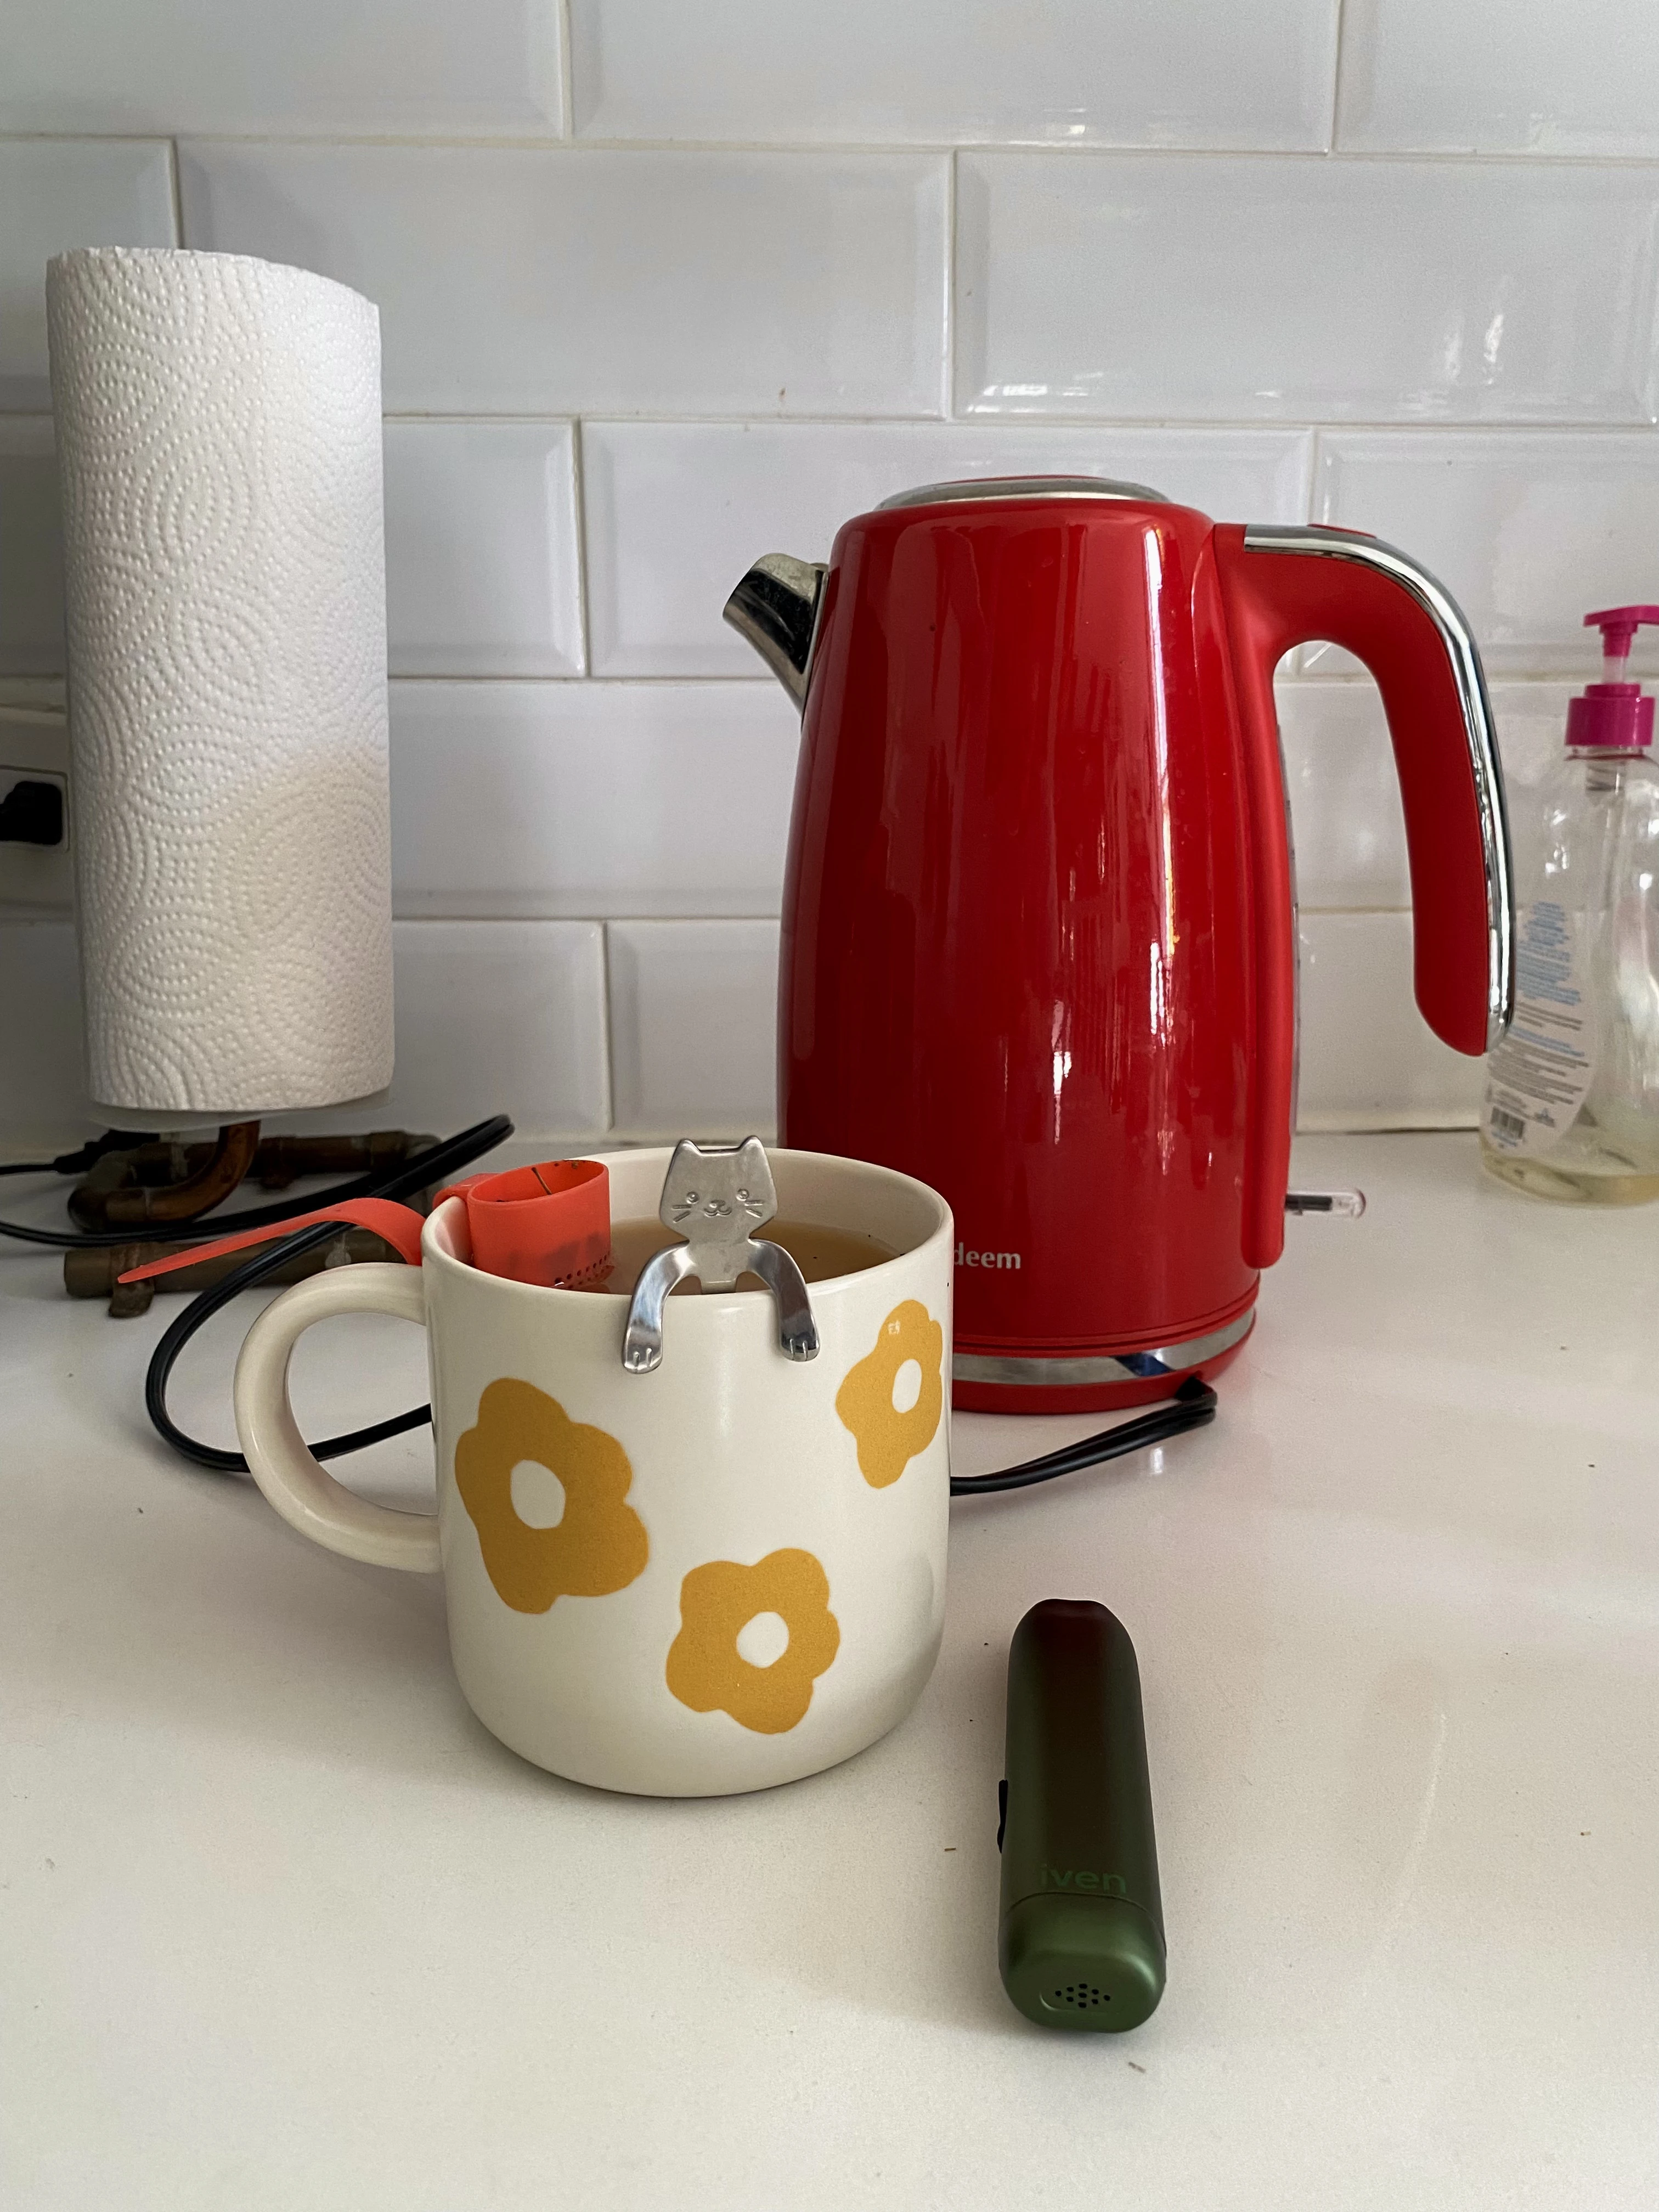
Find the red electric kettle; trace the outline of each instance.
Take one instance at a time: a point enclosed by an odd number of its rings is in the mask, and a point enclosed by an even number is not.
[[[1139,486],[1037,477],[941,484],[908,493],[841,528],[827,568],[775,555],[751,569],[725,609],[804,709],[784,898],[780,983],[780,1124],[783,1143],[890,1164],[939,1188],[957,1217],[955,1402],[992,1410],[1078,1410],[1135,1404],[1219,1371],[1250,1330],[1261,1270],[1281,1252],[1297,1054],[1296,907],[1272,677],[1287,649],[1318,637],[1356,653],[1381,686],[1402,790],[1413,889],[1416,1000],[1430,1027],[1453,1048],[1481,1054],[1510,1014],[1511,889],[1500,772],[1481,667],[1468,627],[1446,591],[1407,557],[1366,536],[1325,528],[1219,526]]]

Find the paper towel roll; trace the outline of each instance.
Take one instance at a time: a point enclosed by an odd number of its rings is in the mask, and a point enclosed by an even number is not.
[[[46,272],[51,374],[63,492],[75,855],[90,1094],[102,1108],[222,1121],[339,1103],[382,1089],[392,1071],[391,914],[379,331],[376,307],[348,289],[308,272],[240,257],[161,250],[89,249],[58,257]]]

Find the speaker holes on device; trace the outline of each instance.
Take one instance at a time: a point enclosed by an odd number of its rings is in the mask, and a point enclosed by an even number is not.
[[[1079,1981],[1061,1987],[1042,1996],[1041,2000],[1045,2008],[1052,2011],[1079,2012],[1098,2008],[1111,2002],[1110,1993],[1091,1984]]]

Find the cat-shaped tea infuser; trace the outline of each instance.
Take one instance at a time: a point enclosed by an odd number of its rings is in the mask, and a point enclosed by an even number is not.
[[[706,1291],[731,1290],[744,1273],[755,1275],[769,1289],[777,1306],[780,1348],[792,1359],[807,1361],[817,1356],[819,1340],[804,1278],[794,1259],[782,1247],[753,1235],[778,1212],[775,1188],[764,1146],[752,1135],[738,1146],[704,1148],[688,1139],[676,1146],[663,1185],[658,1215],[664,1225],[684,1234],[688,1242],[657,1254],[642,1270],[630,1302],[623,1341],[623,1364],[631,1373],[649,1372],[663,1360],[663,1305],[672,1290],[686,1277],[695,1273]]]

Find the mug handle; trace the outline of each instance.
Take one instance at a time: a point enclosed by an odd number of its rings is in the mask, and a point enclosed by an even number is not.
[[[288,1372],[294,1346],[305,1329],[325,1317],[352,1311],[377,1310],[424,1325],[426,1313],[421,1269],[404,1265],[359,1264],[325,1270],[292,1286],[270,1304],[249,1330],[238,1360],[234,1380],[235,1422],[241,1446],[258,1488],[283,1518],[298,1531],[329,1550],[371,1564],[416,1572],[437,1572],[441,1565],[437,1518],[396,1510],[361,1498],[337,1482],[307,1449],[295,1419],[289,1396]]]

